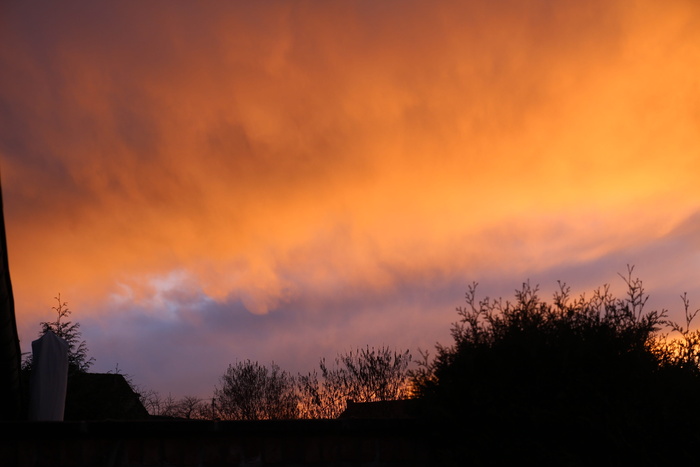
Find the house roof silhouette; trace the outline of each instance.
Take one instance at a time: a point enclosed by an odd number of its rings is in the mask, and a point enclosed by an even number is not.
[[[149,418],[149,414],[141,402],[138,395],[132,388],[123,375],[110,373],[73,373],[68,379],[65,413],[64,420],[137,420]]]

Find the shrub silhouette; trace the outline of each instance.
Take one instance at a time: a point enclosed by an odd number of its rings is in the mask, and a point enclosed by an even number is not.
[[[334,366],[329,366],[324,358],[320,360],[321,377],[314,371],[298,378],[298,387],[301,398],[302,416],[306,418],[336,418],[346,409],[348,400],[355,402],[370,402],[403,399],[410,395],[409,385],[410,377],[408,367],[412,359],[411,353],[407,350],[400,352],[386,346],[374,347],[368,346],[336,355]]]
[[[696,360],[679,356],[659,332],[669,326],[665,311],[643,311],[647,298],[640,280],[631,278],[633,269],[629,268],[625,279],[628,289],[626,297],[620,300],[611,295],[607,286],[601,287],[588,299],[582,296],[572,301],[568,286],[560,284],[551,304],[539,299],[538,288],[526,283],[516,293],[514,302],[488,299],[477,300],[475,283],[468,288],[465,307],[457,308],[460,319],[452,328],[453,346],[438,346],[434,361],[425,360],[421,369],[414,376],[418,396],[422,398],[428,415],[447,419],[457,426],[447,444],[453,459],[469,458],[473,464],[522,460],[528,457],[541,463],[597,465],[628,463],[653,465],[674,457],[690,457],[689,447],[698,442],[697,417],[699,413],[700,380]]]
[[[215,388],[214,394],[217,414],[224,420],[252,420],[293,419],[298,417],[298,396],[295,392],[295,380],[289,373],[280,369],[274,362],[268,367],[257,362],[247,360],[233,365],[229,365],[226,372],[220,378],[221,387]]]

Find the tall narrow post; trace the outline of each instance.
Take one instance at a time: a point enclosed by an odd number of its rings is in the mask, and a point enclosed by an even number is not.
[[[0,182],[0,420],[18,420],[21,416],[20,374],[21,358],[21,353],[16,323],[13,293],[10,277],[2,196],[1,180]]]

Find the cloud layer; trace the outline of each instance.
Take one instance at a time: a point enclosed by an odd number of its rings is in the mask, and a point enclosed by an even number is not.
[[[527,277],[551,286],[559,278],[583,290],[611,281],[631,263],[656,297],[675,297],[684,290],[700,292],[694,280],[699,268],[700,74],[691,64],[700,62],[700,8],[692,1],[629,2],[291,2],[256,3],[172,2],[49,5],[3,4],[0,19],[0,156],[11,267],[23,349],[27,350],[41,320],[51,319],[52,299],[59,291],[69,303],[102,370],[118,365],[140,383],[164,392],[206,394],[229,362],[247,358],[277,361],[296,371],[309,371],[322,356],[369,343],[426,348],[448,338],[449,324],[467,283],[478,279],[489,293],[507,295]]]

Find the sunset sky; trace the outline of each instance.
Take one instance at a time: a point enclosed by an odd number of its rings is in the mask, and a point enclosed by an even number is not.
[[[96,371],[122,371],[141,387],[167,394],[209,397],[228,364],[247,359],[276,363],[293,374],[313,371],[320,358],[367,345],[416,350],[450,343],[449,330],[468,284],[477,280],[484,295],[509,297],[528,278],[548,299],[561,279],[577,293],[608,283],[621,292],[628,263],[645,283],[650,308],[668,308],[672,317],[680,317],[683,291],[700,308],[700,2],[692,0],[508,1],[154,1],[4,2],[0,5],[0,164],[10,265],[22,351],[28,352],[42,321],[54,319],[55,296],[60,293],[79,323]]]

